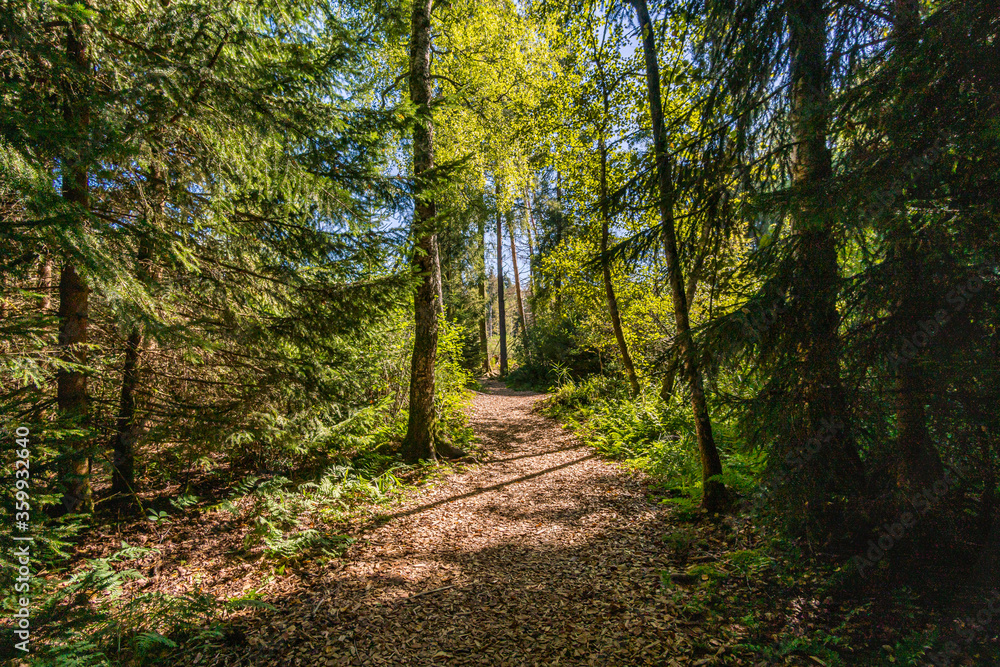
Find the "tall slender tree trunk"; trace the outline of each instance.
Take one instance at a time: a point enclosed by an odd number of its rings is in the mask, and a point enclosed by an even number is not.
[[[905,493],[928,487],[943,476],[943,465],[928,433],[925,406],[925,379],[921,367],[922,359],[919,355],[898,365],[895,370],[895,409],[897,433],[895,459],[896,482],[899,489]],[[899,297],[897,304],[900,326],[907,331],[917,331],[920,316],[931,308],[925,295],[917,244],[909,229],[898,229],[893,232],[896,237],[892,245],[896,268],[895,285]]]
[[[144,342],[144,338],[141,329],[137,327],[131,331],[126,341],[123,373],[115,435],[113,441],[113,463],[112,494],[134,494],[135,444],[139,437],[142,426],[137,417],[136,393],[140,378],[140,359]]]
[[[144,426],[138,415],[136,394],[140,384],[142,356],[146,343],[144,332],[141,326],[135,326],[126,339],[122,381],[115,435],[113,441],[112,494],[135,495],[135,447]],[[158,229],[166,199],[166,186],[163,173],[155,162],[150,167],[148,175],[149,191],[146,214],[149,226]],[[136,277],[140,283],[148,284],[152,276],[153,243],[150,234],[144,234],[139,241],[136,259]]]
[[[930,439],[927,428],[925,408],[924,380],[919,356],[896,368],[895,375],[897,439],[895,457],[897,487],[906,494],[929,486],[943,475],[942,462]],[[901,324],[907,330],[916,330],[920,316],[930,307],[924,294],[918,242],[908,224],[905,215],[891,232],[893,236],[891,245],[895,267],[896,292],[899,296],[897,306]],[[917,0],[894,0],[894,28],[892,38],[896,49],[909,49],[915,44],[919,22],[919,9]]]
[[[792,295],[793,316],[798,318],[804,334],[800,355],[800,394],[805,403],[806,419],[801,437],[802,443],[824,430],[824,424],[847,421],[845,392],[840,378],[837,295],[840,274],[832,223],[821,204],[800,205],[792,214],[792,228],[798,239],[796,255],[798,276]],[[826,57],[827,10],[825,0],[796,0],[789,5],[791,68],[791,131],[794,144],[791,169],[794,187],[807,195],[815,192],[832,174],[831,154],[827,146],[828,79]],[[835,431],[830,441],[825,444],[821,470],[817,469],[814,479],[830,493],[860,488],[864,473],[850,430],[846,427]]]
[[[413,132],[414,215],[412,225],[415,248],[412,262],[414,270],[420,279],[415,296],[415,317],[414,346],[412,355],[407,432],[402,445],[402,454],[406,460],[435,459],[439,431],[435,402],[435,367],[438,338],[438,322],[441,311],[441,279],[435,216],[433,172],[434,162],[434,131],[430,105],[432,91],[430,66],[431,44],[431,0],[415,0],[412,11],[409,56],[409,84],[410,98],[416,109],[417,116]]]
[[[502,214],[500,208],[500,199],[501,189],[499,183],[496,183],[496,192],[497,205],[496,216],[497,276],[498,310],[498,320],[500,352],[500,365],[499,372],[502,377],[508,373],[508,366],[506,336],[505,303],[504,275],[502,255],[503,251],[502,222]]]
[[[563,230],[563,207],[561,183],[561,172],[556,171],[556,190],[557,212],[555,218],[555,233],[556,239],[555,247],[557,248],[561,245]],[[562,287],[561,272],[556,271],[554,278],[554,284],[556,313],[561,316],[562,312]]]
[[[436,241],[435,264],[435,272],[438,277],[438,288],[437,297],[439,302],[438,305],[438,310],[443,313],[445,308],[444,289],[445,282],[441,267],[441,261],[440,238],[435,234]]]
[[[89,287],[70,258],[62,265],[59,286],[59,342],[62,360],[74,366],[57,371],[57,405],[62,416],[85,425],[89,417],[89,399],[87,393],[87,378],[81,367],[88,362]],[[64,110],[66,124],[76,135],[79,148],[76,155],[63,157],[62,188],[64,200],[72,206],[77,225],[86,225],[86,214],[89,209],[88,171],[81,156],[87,154],[86,141],[90,118],[86,91],[69,85]],[[75,442],[68,454],[64,484],[63,509],[71,513],[92,511],[93,505],[90,481],[91,464],[88,437]],[[85,28],[81,23],[74,21],[68,26],[66,42],[67,58],[75,67],[81,86],[89,76],[90,65],[87,50]]]
[[[488,280],[486,288],[487,306],[487,328],[488,336],[493,336],[496,329],[494,319],[494,292],[494,276],[488,276]]]
[[[703,270],[704,262],[709,252],[708,245],[708,240],[711,227],[711,221],[706,219],[701,231],[695,264],[688,279],[685,295],[689,310],[694,300]],[[661,384],[660,397],[664,402],[668,402],[674,391],[676,372],[672,366],[664,376]]]
[[[525,347],[526,354],[528,354],[528,343],[526,321],[521,290],[520,283],[517,259],[517,254],[513,221],[509,218],[508,230],[511,249],[512,263],[514,277],[516,298],[518,310]]]
[[[52,277],[52,268],[53,268],[51,256],[47,252],[42,256],[39,268],[38,281],[38,290],[41,294],[39,301],[39,308],[42,314],[47,314],[51,307]]]
[[[690,328],[684,282],[679,261],[672,206],[672,186],[664,135],[659,71],[653,26],[649,16],[646,0],[632,0],[642,35],[649,105],[653,131],[654,150],[659,186],[659,205],[664,241],[664,250],[673,300],[679,349],[690,390],[703,476],[703,507],[709,511],[722,511],[728,503],[726,488],[720,480],[712,479],[722,473],[721,461],[714,439],[697,352]]]
[[[534,230],[537,237],[537,229],[534,222],[530,194],[530,188],[526,185],[524,198],[526,209],[527,223],[527,238],[529,254],[529,295],[534,295],[534,251],[532,239],[532,231]]]
[[[478,238],[479,254],[483,264],[479,274],[478,285],[480,300],[480,315],[479,319],[480,341],[480,351],[483,358],[483,369],[484,374],[490,374],[492,370],[488,347],[487,322],[487,312],[490,305],[487,299],[486,281],[485,238],[485,217],[481,214],[478,219]]]
[[[610,231],[610,219],[608,206],[607,163],[607,150],[603,127],[600,131],[599,146],[601,164],[600,173],[601,218],[602,224],[600,246],[602,274],[604,282],[609,314],[614,334],[621,354],[633,397],[639,394],[640,388],[635,369],[625,338],[616,295],[613,287],[610,261],[607,255]],[[607,117],[607,97],[605,93],[605,114]]]

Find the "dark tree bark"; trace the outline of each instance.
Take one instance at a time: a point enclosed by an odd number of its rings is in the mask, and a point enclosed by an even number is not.
[[[112,493],[127,496],[135,496],[135,448],[143,428],[143,422],[138,415],[136,396],[141,380],[142,355],[146,346],[146,339],[142,327],[136,326],[129,334],[125,344],[123,372],[116,429],[112,444],[113,450]],[[166,185],[163,174],[155,162],[150,168],[148,176],[149,192],[146,214],[150,226],[157,228],[166,200]],[[136,259],[136,277],[140,283],[148,284],[152,276],[152,260],[153,246],[151,237],[146,233],[140,238]]]
[[[943,476],[943,465],[927,431],[925,379],[921,365],[921,354],[898,365],[895,371],[895,410],[897,433],[895,459],[896,484],[905,493],[928,487]],[[899,295],[897,303],[897,320],[903,331],[917,331],[921,314],[931,309],[925,294],[917,243],[909,229],[896,229],[894,233],[893,249],[895,268],[895,286]]]
[[[415,246],[412,262],[414,271],[420,279],[415,296],[415,318],[414,345],[411,363],[408,424],[401,451],[407,461],[436,459],[437,445],[448,446],[440,436],[435,403],[435,368],[438,338],[438,319],[441,312],[441,280],[435,217],[433,172],[434,164],[434,131],[430,107],[432,84],[430,68],[431,42],[431,0],[418,0],[413,4],[409,56],[409,91],[417,116],[413,132],[414,213],[412,230]]]
[[[59,286],[59,343],[62,361],[79,366],[58,370],[57,375],[57,403],[60,414],[65,418],[83,425],[87,423],[89,415],[89,399],[87,393],[87,378],[81,367],[88,361],[89,288],[70,258],[62,265]],[[76,134],[80,148],[77,154],[63,158],[62,185],[63,198],[71,207],[77,225],[85,225],[89,202],[88,172],[83,158],[90,117],[86,92],[71,84],[67,89],[64,115],[68,128]],[[63,509],[70,513],[93,511],[93,505],[90,481],[90,463],[89,441],[85,438],[72,444],[68,452],[64,483]],[[90,67],[84,26],[75,20],[68,28],[66,42],[67,58],[73,65],[81,83],[87,79]]]
[[[685,294],[687,303],[689,308],[693,304],[702,273],[705,260],[709,253],[708,243],[711,227],[711,220],[705,220],[700,237],[696,260],[688,281]],[[674,391],[676,375],[676,368],[670,367],[664,376],[661,384],[660,397],[664,402],[668,402]]]
[[[847,423],[846,398],[840,375],[839,318],[836,302],[840,276],[836,245],[831,222],[821,204],[805,203],[792,212],[792,229],[797,238],[796,258],[798,278],[792,290],[792,309],[803,334],[800,356],[800,395],[805,404],[806,419],[801,436],[802,442],[822,431],[825,423]],[[813,194],[832,173],[831,155],[827,145],[828,76],[826,62],[826,35],[827,11],[824,0],[794,0],[789,7],[788,21],[790,32],[791,69],[791,99],[790,118],[793,146],[791,171],[795,189],[807,196]],[[831,492],[860,488],[865,475],[849,427],[837,430],[824,448],[821,473],[826,479],[819,485]]]
[[[632,397],[638,396],[640,388],[633,361],[629,352],[623,331],[617,299],[613,285],[609,258],[607,257],[610,229],[610,220],[608,204],[607,167],[607,150],[603,127],[600,132],[599,146],[600,160],[600,181],[601,215],[602,221],[600,247],[602,272],[609,315],[614,333],[630,385]],[[604,95],[605,105],[605,117],[608,113],[607,95],[605,91]]]
[[[134,328],[126,340],[123,373],[115,435],[113,441],[113,461],[112,494],[134,494],[135,445],[140,435],[142,425],[137,418],[136,393],[140,378],[140,361],[144,340],[143,334],[139,328]]]
[[[496,186],[497,203],[496,218],[497,271],[498,313],[499,342],[500,346],[499,374],[504,377],[508,372],[508,366],[506,336],[504,275],[502,258],[503,248],[502,225],[502,214],[500,210],[500,187],[498,182]]]
[[[925,409],[924,379],[919,356],[897,367],[895,374],[896,404],[895,408],[897,432],[895,463],[896,482],[900,490],[907,493],[930,486],[943,475],[943,464],[928,434]],[[896,304],[900,326],[907,331],[915,331],[921,315],[931,308],[925,295],[919,255],[919,242],[904,216],[891,232],[896,292],[899,296]],[[896,49],[909,49],[914,44],[919,24],[919,9],[917,0],[894,0],[894,28],[892,38]]]
[[[665,258],[667,263],[677,330],[677,344],[690,390],[703,476],[703,507],[709,511],[722,511],[728,503],[726,488],[721,482],[712,478],[722,473],[721,460],[714,440],[695,343],[691,336],[684,282],[679,261],[672,205],[672,185],[664,134],[659,72],[653,27],[645,0],[632,0],[642,34],[649,106],[652,123],[654,148],[659,188],[659,206],[662,228]]]

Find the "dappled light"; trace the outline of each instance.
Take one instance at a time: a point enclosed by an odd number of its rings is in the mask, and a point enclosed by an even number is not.
[[[15,667],[307,667],[362,666],[797,667],[1000,666],[1000,6],[996,0],[544,0],[388,0],[0,0],[0,660]]]

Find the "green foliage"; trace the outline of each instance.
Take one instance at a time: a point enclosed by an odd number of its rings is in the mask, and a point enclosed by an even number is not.
[[[598,375],[574,382],[563,370],[563,383],[555,387],[543,406],[546,414],[574,425],[585,441],[607,456],[625,461],[628,465],[652,475],[663,486],[686,495],[699,495],[701,484],[701,468],[690,409],[682,395],[676,393],[667,404],[648,386],[634,399],[629,396],[629,387],[621,380]],[[744,452],[734,430],[723,421],[716,420],[713,426],[725,465],[724,481],[739,494],[748,495],[758,488],[758,478],[762,464],[759,455]]]
[[[762,0],[653,6],[660,65],[670,184],[655,182],[650,112],[627,5],[461,1],[435,4],[433,65],[436,178],[432,191],[443,281],[435,403],[446,438],[468,445],[468,390],[493,332],[479,333],[497,291],[516,287],[486,266],[509,246],[491,232],[498,219],[515,238],[528,309],[526,331],[508,326],[514,385],[552,390],[545,411],[570,424],[598,451],[651,475],[684,529],[666,537],[668,549],[683,558],[696,546],[701,470],[680,351],[662,248],[662,215],[676,224],[682,272],[726,488],[738,498],[760,495],[754,518],[808,538],[810,548],[867,541],[867,528],[899,513],[938,461],[961,460],[972,472],[941,522],[929,517],[875,572],[887,578],[931,542],[937,551],[976,541],[996,522],[1000,369],[998,104],[1000,45],[994,0],[925,1],[905,28],[907,2],[887,14],[872,7]],[[131,501],[157,493],[171,502],[136,508],[162,533],[199,511],[231,511],[252,524],[244,546],[276,563],[335,554],[346,542],[332,527],[359,503],[383,503],[402,489],[394,452],[406,425],[413,310],[412,240],[401,231],[415,191],[407,160],[415,113],[406,93],[406,8],[311,0],[57,3],[3,2],[0,26],[0,441],[9,443],[15,426],[30,425],[35,559],[48,570],[45,612],[62,625],[50,635],[45,658],[68,665],[153,660],[192,642],[218,642],[224,603],[203,597],[130,596],[125,561],[143,555],[130,547],[110,558],[75,563],[72,546],[92,517],[55,518],[73,463],[85,462],[104,512],[117,444],[129,442],[138,460]],[[841,591],[859,583],[849,567],[806,568],[799,542],[785,548],[747,545],[724,558],[729,574],[793,584],[797,573],[824,580],[815,591]],[[768,662],[803,654],[836,665],[840,628],[808,632],[795,626],[756,648]],[[89,293],[87,344],[70,351],[63,340],[75,329],[59,286],[78,274]],[[632,398],[621,376],[619,342],[611,330],[604,263],[643,390]],[[916,661],[934,637],[915,633],[885,649],[884,662]],[[85,382],[86,415],[61,406],[56,384],[70,374]],[[12,523],[14,470],[0,468],[0,524]],[[199,474],[231,496],[206,508],[189,486]],[[705,597],[684,603],[701,611],[727,579],[706,565]],[[837,436],[804,458],[823,416],[837,421]],[[2,537],[0,584],[10,582],[9,538]],[[801,39],[812,6],[825,30]],[[909,620],[918,615],[908,593],[892,603]],[[670,398],[653,386],[667,373],[677,375]],[[768,633],[758,614],[746,615],[755,635]],[[815,85],[792,81],[805,68],[815,73]],[[816,68],[797,61],[813,45]],[[74,644],[68,630],[88,631]]]
[[[522,342],[513,348],[523,350],[520,354],[521,364],[509,375],[509,380],[513,385],[544,389],[548,389],[565,377],[580,378],[596,373],[600,368],[598,352],[587,344],[579,321],[568,317],[558,317],[537,322],[528,331],[526,347]]]
[[[572,379],[569,369],[557,367],[553,372],[563,383],[552,388],[551,395],[545,399],[544,409],[552,416],[559,417],[565,415],[570,416],[579,411],[583,417],[588,417],[594,409],[605,404],[607,400],[621,399],[626,391],[622,384],[602,375],[593,375],[578,381]]]
[[[763,549],[759,548],[757,549],[747,549],[734,551],[726,555],[726,562],[729,568],[743,576],[749,578],[754,578],[770,568],[774,567],[774,558]]]
[[[121,549],[106,558],[91,559],[82,563],[63,578],[38,576],[32,582],[39,589],[33,596],[38,602],[32,620],[38,631],[32,643],[33,664],[61,667],[78,666],[144,665],[220,645],[226,638],[225,619],[230,612],[251,606],[271,608],[258,601],[244,598],[221,600],[200,592],[174,596],[156,592],[126,592],[127,583],[143,578],[142,573],[128,567],[129,562],[154,554],[157,550],[121,544]]]
[[[401,483],[393,473],[398,465],[382,472],[376,476],[369,476],[364,469],[346,465],[339,465],[328,468],[317,480],[294,485],[288,478],[275,477],[259,484],[249,496],[250,504],[243,514],[253,527],[244,540],[245,547],[263,546],[265,556],[278,561],[285,561],[310,556],[334,557],[354,539],[331,534],[325,524],[332,524],[348,515],[353,505],[362,502],[384,502],[400,489]]]
[[[340,409],[326,405],[313,405],[288,417],[278,414],[274,411],[252,413],[247,420],[248,428],[233,432],[226,438],[229,457],[240,465],[265,470],[313,470],[335,457],[347,453],[371,451],[387,442],[393,417],[390,412],[392,397],[386,396],[377,403],[357,410],[342,420],[338,420]]]
[[[435,370],[436,393],[435,403],[439,413],[439,420],[446,430],[449,438],[459,447],[468,444],[473,436],[468,424],[466,412],[471,403],[471,394],[468,389],[473,381],[473,376],[465,364],[463,331],[456,323],[450,322],[442,318],[439,323],[438,355]]]

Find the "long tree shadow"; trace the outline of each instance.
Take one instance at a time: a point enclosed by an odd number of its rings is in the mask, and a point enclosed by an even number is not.
[[[559,445],[561,440],[573,439],[572,432],[561,428],[553,419],[528,413],[516,413],[513,417],[505,415],[495,420],[474,420],[473,424],[478,440],[491,449],[504,454],[527,450],[524,456],[560,451],[559,449],[549,448],[543,451],[537,448],[540,433],[546,433],[546,437]]]
[[[531,396],[545,396],[545,392],[539,392],[531,390],[519,390],[511,389],[501,382],[494,379],[487,379],[481,383],[483,388],[479,393],[491,395],[502,396],[524,397]]]
[[[389,515],[380,515],[375,521],[381,523],[390,520],[414,515],[445,504],[469,498],[500,489],[515,484],[531,480],[556,471],[561,470],[597,457],[596,452],[586,456],[555,466],[550,467],[530,474],[485,487],[478,488],[469,492],[449,497]]]
[[[718,651],[705,641],[689,641],[671,597],[662,587],[659,572],[670,565],[655,539],[664,529],[663,516],[644,512],[635,522],[610,524],[576,541],[553,535],[546,541],[523,542],[524,535],[514,535],[495,544],[446,548],[417,556],[426,567],[396,574],[394,556],[373,554],[376,566],[346,575],[317,572],[303,590],[268,600],[275,608],[247,610],[236,622],[227,645],[216,647],[215,665],[523,665],[540,664],[633,666],[668,664],[668,659],[683,657],[685,665]]]
[[[587,447],[588,445],[582,443],[566,447],[515,456],[499,459],[489,459],[482,461],[482,464],[487,465],[498,463],[503,463],[522,459],[538,457],[561,452],[570,451]]]

